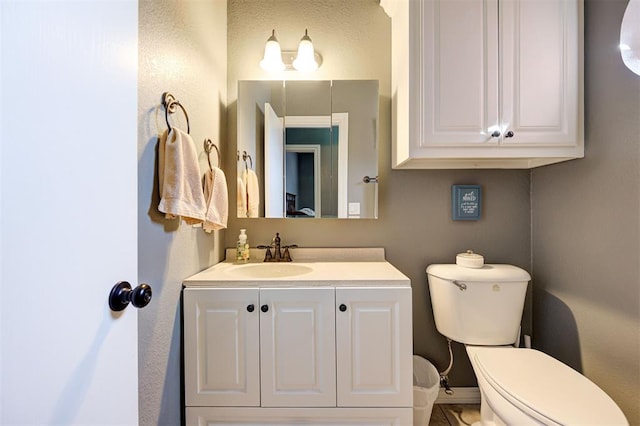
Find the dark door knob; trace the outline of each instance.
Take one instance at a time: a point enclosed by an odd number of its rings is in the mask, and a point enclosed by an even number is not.
[[[512,131],[508,131],[505,135],[506,138],[510,138],[514,136],[514,132]]]
[[[146,307],[152,298],[152,291],[150,286],[146,284],[142,284],[132,289],[130,283],[123,281],[116,284],[111,290],[109,298],[109,305],[112,311],[122,311],[131,303],[134,307],[139,308]]]
[[[264,304],[266,305],[262,305],[261,307],[261,311],[266,313],[266,311],[267,313],[269,309],[268,305]]]
[[[341,304],[339,305],[339,309],[341,312],[345,312],[347,310],[347,306],[345,304]]]
[[[246,309],[247,309],[248,312],[253,312],[255,308],[253,304],[249,304],[251,305],[248,305]]]

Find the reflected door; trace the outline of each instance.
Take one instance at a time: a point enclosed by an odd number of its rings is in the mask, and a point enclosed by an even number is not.
[[[284,193],[284,127],[282,118],[278,117],[269,103],[265,103],[265,182],[269,182],[265,187],[265,217],[278,218],[284,217],[285,206]]]

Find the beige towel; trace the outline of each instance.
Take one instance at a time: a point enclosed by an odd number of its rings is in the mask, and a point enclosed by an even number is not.
[[[215,230],[223,229],[227,227],[228,211],[228,192],[226,178],[223,171],[219,167],[214,167],[213,170],[208,170],[205,175],[204,184],[205,198],[207,205],[206,218],[203,226],[204,232],[211,232]]]
[[[247,199],[246,186],[242,178],[243,177],[238,177],[237,182],[237,217],[243,218],[247,217]]]
[[[258,179],[256,174],[253,170],[249,169],[243,172],[243,181],[245,185],[246,189],[247,199],[247,217],[258,217],[260,200]]]
[[[170,132],[165,131],[160,139],[159,150],[159,165],[158,169],[159,179],[160,201],[158,209],[165,214],[166,219],[174,219],[180,216],[188,225],[202,223],[205,218],[206,206],[201,181],[197,154],[191,136],[174,126]]]

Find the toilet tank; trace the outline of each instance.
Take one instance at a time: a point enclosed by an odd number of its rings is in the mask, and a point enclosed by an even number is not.
[[[526,291],[530,276],[525,270],[512,265],[494,264],[485,264],[482,268],[474,269],[452,264],[434,264],[427,267],[428,280],[432,307],[437,330],[443,335],[460,343],[476,345],[502,345],[513,344],[517,339],[522,316]]]

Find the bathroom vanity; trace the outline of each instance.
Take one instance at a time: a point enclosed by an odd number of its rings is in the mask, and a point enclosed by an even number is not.
[[[385,260],[383,249],[297,249],[292,252],[294,263],[262,263],[260,250],[252,251],[252,260],[245,265],[226,261],[184,280],[184,356],[186,425],[245,424],[281,425],[320,422],[324,424],[357,425],[410,425],[412,421],[412,307],[410,280]],[[234,259],[233,250],[228,250],[226,259]]]

